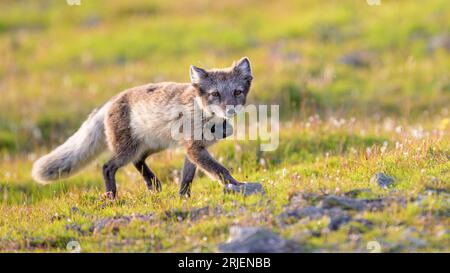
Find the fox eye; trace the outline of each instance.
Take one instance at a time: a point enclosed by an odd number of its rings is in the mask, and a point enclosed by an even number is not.
[[[213,92],[209,94],[212,95],[214,97],[219,97],[220,95],[220,93],[216,91]]]
[[[234,96],[238,96],[242,94],[243,93],[242,90],[235,90],[234,92]]]

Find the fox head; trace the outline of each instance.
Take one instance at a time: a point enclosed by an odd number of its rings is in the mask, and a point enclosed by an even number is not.
[[[201,99],[202,107],[208,113],[223,118],[230,118],[236,114],[246,103],[246,98],[250,90],[251,83],[253,78],[249,59],[245,57],[234,63],[231,67],[220,69],[215,69],[207,70],[194,66],[190,66],[190,76],[192,85],[197,89],[198,95]]]

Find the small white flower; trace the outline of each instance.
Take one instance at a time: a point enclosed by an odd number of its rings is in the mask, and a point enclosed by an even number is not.
[[[266,164],[265,159],[264,158],[260,158],[259,162],[261,166],[265,166]]]

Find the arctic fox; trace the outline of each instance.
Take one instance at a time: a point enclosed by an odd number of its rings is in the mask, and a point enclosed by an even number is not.
[[[115,198],[117,194],[115,175],[118,169],[131,162],[142,175],[149,190],[161,191],[161,182],[146,164],[145,159],[150,155],[174,146],[183,146],[186,152],[179,194],[189,196],[192,181],[197,167],[213,179],[217,180],[224,184],[240,184],[225,167],[212,158],[206,148],[221,138],[205,139],[202,131],[208,121],[220,119],[222,123],[214,122],[222,126],[211,126],[212,130],[222,129],[222,138],[231,134],[233,128],[226,120],[235,115],[239,107],[244,105],[253,80],[249,58],[244,57],[228,68],[207,70],[194,66],[190,67],[190,83],[181,83],[167,82],[146,84],[123,91],[92,112],[76,133],[60,146],[34,163],[31,176],[38,182],[44,184],[50,181],[68,177],[80,170],[105,150],[109,149],[112,153],[111,159],[103,165],[103,175],[106,188],[106,195],[111,198]],[[180,131],[192,129],[193,133],[181,138],[174,137],[174,128],[178,128],[180,120],[189,120],[188,126],[180,127]],[[194,137],[199,130],[202,132],[199,137]],[[196,112],[196,107],[201,110]]]

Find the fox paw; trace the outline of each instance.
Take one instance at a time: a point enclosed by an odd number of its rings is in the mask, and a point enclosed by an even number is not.
[[[116,193],[111,191],[109,191],[103,194],[103,196],[104,198],[112,200],[116,199]]]

